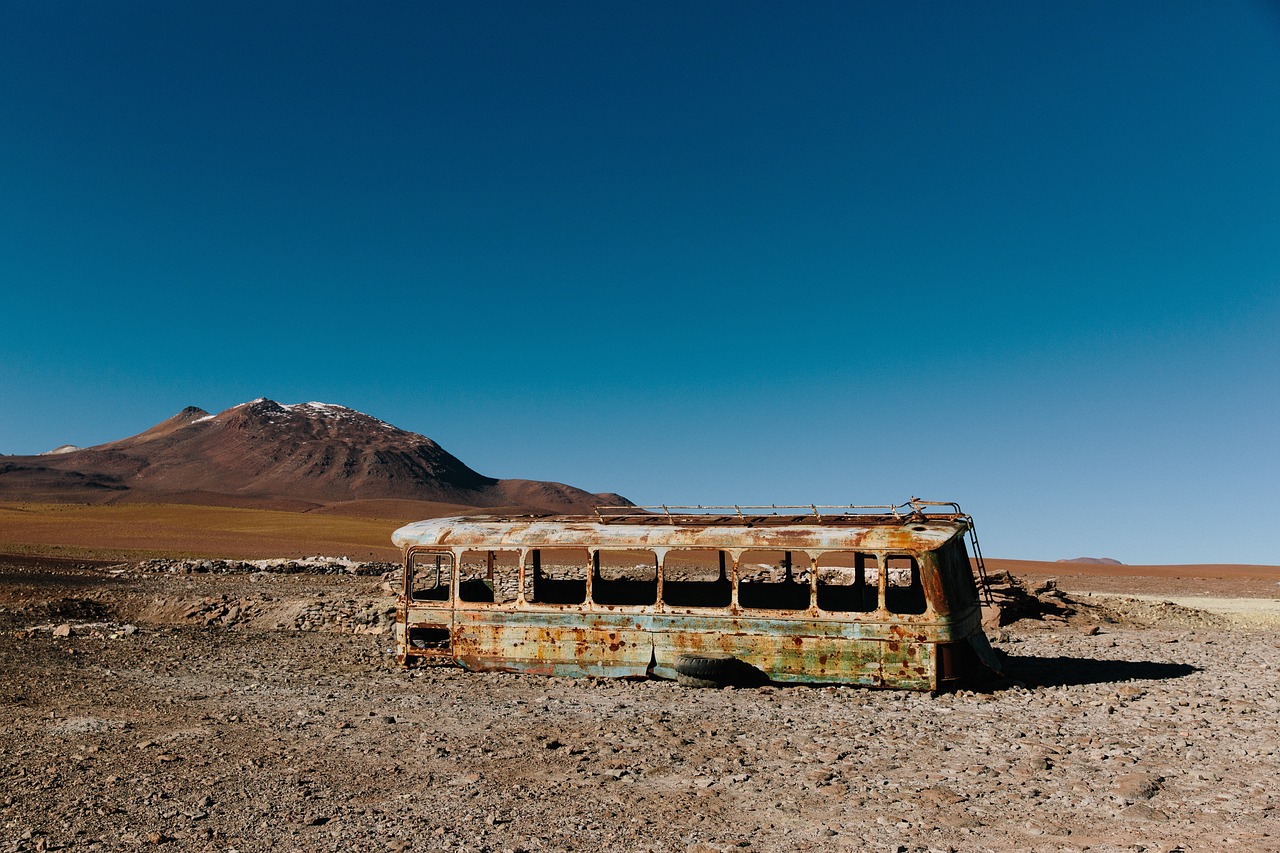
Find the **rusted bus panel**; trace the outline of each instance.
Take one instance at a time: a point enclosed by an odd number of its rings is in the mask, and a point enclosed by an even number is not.
[[[882,644],[882,686],[919,690],[933,690],[938,688],[937,671],[936,645],[927,643],[903,642],[890,642]]]
[[[939,686],[935,646],[961,644],[974,625],[949,622],[926,625],[785,619],[740,618],[727,615],[696,617],[638,613],[601,615],[575,612],[476,610],[454,612],[452,658],[467,669],[603,677],[676,676],[675,663],[680,654],[715,651],[731,654],[771,681],[859,684],[867,686],[930,690]],[[436,653],[413,650],[413,658],[434,659]],[[410,619],[410,627],[437,625]],[[436,618],[440,611],[429,611],[420,615]]]
[[[952,623],[909,626],[881,623],[779,619],[706,618],[698,621],[695,631],[685,621],[654,619],[655,676],[674,678],[676,657],[684,653],[723,652],[740,659],[773,681],[822,682],[933,690],[934,678],[932,644],[952,641],[959,632]]]
[[[441,663],[453,661],[452,630],[449,613],[436,610],[426,613],[420,612],[409,614],[403,623],[398,619],[398,649],[397,660],[404,665],[411,659],[420,663]]]
[[[972,608],[960,618],[936,619],[927,615],[901,616],[890,614],[855,614],[876,617],[868,619],[815,618],[807,611],[747,610],[710,610],[697,613],[691,610],[665,610],[649,607],[588,607],[584,605],[541,606],[526,604],[497,608],[470,604],[456,608],[455,619],[461,622],[480,619],[514,625],[543,625],[566,628],[588,625],[624,625],[644,632],[757,633],[937,643],[962,639],[980,626],[980,610]],[[411,612],[421,613],[423,618],[436,619],[439,612],[415,607]]]
[[[587,628],[572,614],[524,612],[507,614],[477,613],[459,614],[459,625],[470,624],[487,640],[485,646],[469,645],[460,654],[470,668],[549,672],[553,664],[570,665],[583,674],[645,675],[652,655],[652,675],[674,679],[676,658],[681,654],[715,652],[729,653],[771,680],[824,682],[929,689],[934,677],[929,645],[952,640],[952,625],[914,626],[792,619],[737,618],[729,616],[684,617],[658,614],[635,614],[592,618]]]
[[[630,607],[607,607],[580,605],[549,606],[524,603],[495,607],[491,605],[469,603],[456,609],[456,619],[479,617],[514,624],[532,623],[565,626],[581,625],[586,621],[598,621],[602,624],[628,623],[645,630],[710,632],[723,631],[738,633],[749,631],[880,640],[906,640],[920,642],[949,642],[961,639],[979,627],[981,614],[977,607],[967,608],[965,612],[944,619],[926,615],[901,615],[879,612],[848,614],[849,618],[826,617],[816,618],[808,611],[758,610],[747,609],[697,610],[686,608]],[[434,624],[450,619],[452,611],[414,603],[399,618],[411,625]]]
[[[736,634],[689,632],[654,633],[655,676],[676,678],[675,663],[680,654],[722,652],[732,655],[770,681],[829,682],[879,687],[884,685],[881,669],[881,649],[885,644],[880,641],[845,637],[782,635],[765,632],[751,632]]]
[[[936,552],[927,552],[920,555],[917,561],[919,567],[920,577],[929,609],[939,616],[948,616],[951,612],[951,604],[947,586],[940,570]]]
[[[604,677],[639,677],[648,674],[653,654],[651,635],[643,623],[627,616],[574,616],[542,612],[500,612],[477,610],[456,612],[453,640],[455,657],[467,669],[525,672],[539,674],[584,675]]]
[[[540,608],[526,607],[503,609],[484,607],[454,610],[452,617],[452,656],[469,669],[609,676],[641,676],[650,671],[660,677],[675,678],[675,658],[689,652],[723,652],[734,655],[772,680],[830,682],[924,689],[922,680],[933,681],[931,646],[961,642],[979,628],[980,614],[975,607],[961,619],[927,620],[923,617],[891,617],[881,620],[815,620],[806,612],[760,612],[747,616],[724,613],[697,615],[617,608],[607,613],[591,612],[582,607]],[[443,614],[438,608],[414,607],[409,614],[408,627],[438,627]],[[411,657],[438,657],[435,651],[409,650]]]
[[[675,618],[658,615],[606,616],[581,620],[566,614],[527,612],[504,614],[480,611],[457,613],[453,644],[457,660],[467,669],[619,677],[653,675],[674,679],[676,657],[693,652],[723,652],[731,654],[769,680],[830,682],[884,686],[881,669],[886,648],[910,645],[901,641],[863,638],[858,625],[833,625],[808,637],[795,634],[798,621],[785,624],[727,618]]]

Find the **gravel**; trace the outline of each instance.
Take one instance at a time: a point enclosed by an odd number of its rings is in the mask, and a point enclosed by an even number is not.
[[[1280,794],[1275,791],[1280,703],[1280,643],[1272,632],[1134,600],[1078,609],[1066,621],[1024,618],[993,631],[1015,683],[989,693],[920,694],[841,687],[767,687],[695,691],[667,681],[618,681],[470,673],[450,668],[399,669],[378,623],[322,619],[313,631],[279,618],[285,612],[308,613],[316,602],[354,602],[353,615],[386,603],[377,577],[352,574],[137,573],[65,590],[44,582],[10,590],[0,629],[0,851],[179,849],[183,850],[664,851],[1105,851],[1280,850]],[[208,608],[187,611],[208,599],[227,609],[211,620]]]

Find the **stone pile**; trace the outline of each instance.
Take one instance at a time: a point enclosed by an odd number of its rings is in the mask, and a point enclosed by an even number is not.
[[[297,630],[361,634],[381,634],[390,632],[395,622],[396,609],[393,603],[346,598],[341,600],[317,600],[307,606],[305,610],[294,617],[291,627]]]
[[[220,625],[229,626],[259,614],[262,602],[244,598],[236,598],[226,595],[205,597],[190,605],[182,615],[183,618],[211,627]]]
[[[357,634],[380,634],[389,632],[395,621],[394,599],[375,600],[348,597],[329,599],[320,594],[301,600],[283,601],[266,594],[239,596],[225,595],[207,596],[193,603],[181,614],[182,618],[212,628],[239,626],[272,630],[291,630]]]
[[[1006,572],[989,573],[987,587],[994,602],[994,607],[985,607],[984,625],[992,628],[1010,624],[1023,619],[1032,619],[1066,623],[1067,619],[1078,612],[1078,605],[1058,588],[1054,579],[1049,579],[1035,589],[1029,589],[1018,579]]]
[[[351,574],[363,576],[380,575],[398,570],[397,564],[376,561],[366,562],[353,561],[345,557],[314,556],[302,558],[287,558],[247,561],[219,559],[154,559],[138,563],[136,567],[137,571],[149,573],[182,574],[248,574],[264,572],[274,574]]]
[[[71,635],[73,624],[97,631],[105,624],[110,629],[114,623],[107,622],[114,616],[110,607],[99,601],[89,598],[65,597],[56,600],[38,603],[14,609],[0,606],[0,628],[18,627],[24,634],[51,633],[55,636],[66,637]]]

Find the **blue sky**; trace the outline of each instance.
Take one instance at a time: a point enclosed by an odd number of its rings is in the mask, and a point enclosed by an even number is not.
[[[431,3],[5,2],[0,14],[0,453],[23,454],[129,436],[193,403],[213,412],[252,398],[342,403],[432,437],[480,472],[618,491],[641,503],[878,503],[918,496],[958,501],[977,517],[987,555],[1036,559],[1104,555],[1130,562],[1280,562],[1271,509],[1280,503],[1280,6],[1260,3]]]

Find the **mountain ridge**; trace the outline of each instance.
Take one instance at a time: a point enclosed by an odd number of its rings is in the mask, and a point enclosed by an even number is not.
[[[476,507],[523,508],[536,511],[584,512],[599,504],[631,503],[613,492],[596,494],[559,482],[494,478],[478,473],[428,437],[402,429],[346,406],[318,402],[283,404],[260,397],[213,414],[193,405],[131,437],[50,455],[0,457],[0,499],[102,503],[145,499],[183,503],[301,501],[318,505],[365,500],[413,500]]]

